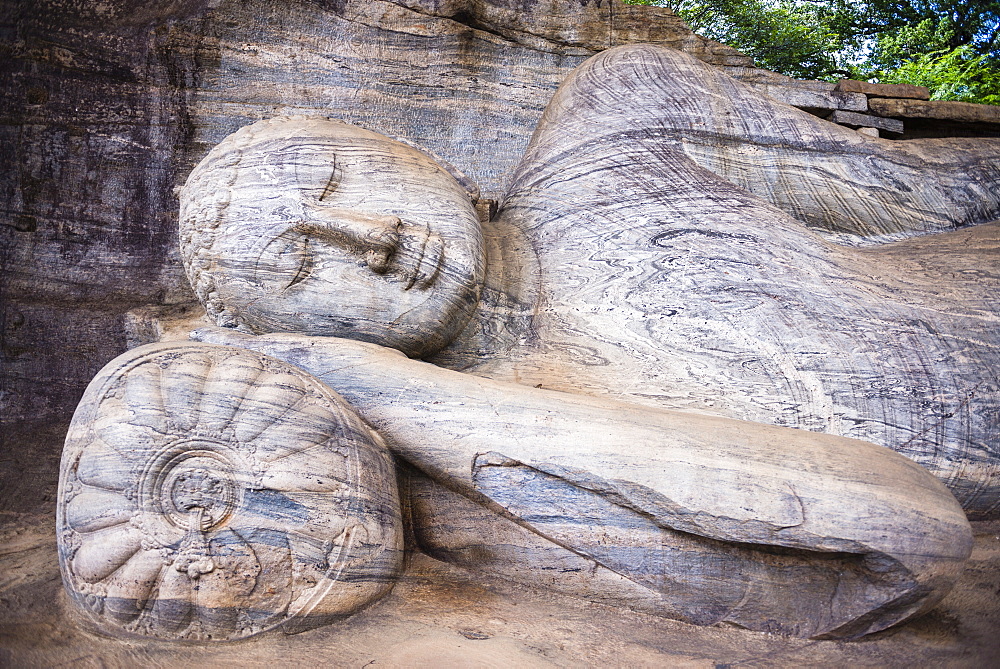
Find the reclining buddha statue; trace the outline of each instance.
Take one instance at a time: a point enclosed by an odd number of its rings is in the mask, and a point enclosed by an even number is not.
[[[680,52],[644,45],[609,49],[581,65],[554,94],[495,217],[479,221],[475,185],[412,146],[339,121],[298,116],[260,121],[233,134],[204,157],[181,191],[181,251],[191,283],[214,325],[197,330],[188,346],[210,360],[240,350],[298,370],[360,416],[365,443],[382,444],[405,464],[404,509],[423,550],[471,569],[699,624],[730,623],[757,630],[824,638],[861,636],[929,609],[951,588],[972,548],[967,514],[994,517],[1000,505],[998,271],[1000,188],[1000,140],[891,141],[868,137],[775,102]],[[335,525],[340,554],[351,526],[374,540],[344,564],[359,565],[369,582],[391,582],[398,542],[389,499],[357,491],[366,502]],[[215,564],[208,541],[193,529],[223,516],[184,493],[168,499],[190,548],[169,554],[181,573]],[[243,456],[227,460],[235,490],[267,490],[272,463]],[[312,455],[296,464],[296,483],[326,474]],[[108,367],[120,376],[135,356],[162,354],[137,348]],[[247,408],[225,414],[233,431],[254,414]],[[63,573],[78,571],[67,548]]]

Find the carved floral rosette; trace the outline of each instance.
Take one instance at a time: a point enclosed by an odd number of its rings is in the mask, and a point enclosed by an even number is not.
[[[392,460],[378,436],[337,395],[307,373],[265,355],[235,348],[197,344],[156,344],[135,349],[109,363],[90,384],[75,413],[63,453],[57,512],[58,547],[64,585],[72,600],[103,632],[174,639],[231,640],[279,627],[291,633],[325,624],[351,613],[389,591],[400,569],[402,550],[400,510]]]

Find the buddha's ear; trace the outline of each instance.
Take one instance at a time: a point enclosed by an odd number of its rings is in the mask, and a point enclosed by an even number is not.
[[[431,150],[416,144],[408,139],[392,135],[392,139],[413,148],[430,157],[459,183],[467,193],[473,203],[478,202],[481,196],[480,188],[476,182],[452,164]]]

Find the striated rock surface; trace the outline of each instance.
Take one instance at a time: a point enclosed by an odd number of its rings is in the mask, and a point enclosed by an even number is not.
[[[815,637],[850,637],[870,633],[931,607],[956,578],[968,544],[964,516],[951,494],[920,466],[856,436],[916,459],[950,486],[971,514],[990,515],[1000,500],[994,313],[995,274],[945,274],[995,255],[998,169],[991,142],[944,141],[897,144],[864,137],[761,96],[680,52],[644,44],[607,50],[575,69],[550,103],[496,218],[481,236],[469,194],[446,172],[397,142],[336,122],[293,117],[258,122],[229,137],[196,168],[182,193],[184,258],[201,299],[221,327],[196,332],[197,339],[264,351],[309,371],[344,395],[404,459],[442,487],[413,478],[409,506],[415,534],[427,551],[473,568],[702,624],[726,622],[764,631]],[[472,300],[468,285],[481,282],[479,304],[458,338],[436,291],[414,294],[413,268],[424,265],[429,247],[441,279],[464,278],[458,300]],[[486,248],[484,272],[469,273],[469,256]],[[406,360],[403,351],[467,373]],[[550,580],[551,569],[579,570],[579,575]],[[403,240],[426,225],[421,245]],[[751,423],[746,419],[807,429],[793,430]],[[943,415],[926,410],[939,397]]]
[[[997,318],[1000,187],[999,140],[929,140],[898,142],[870,138],[768,100],[679,52],[640,46],[608,50],[581,66],[552,99],[495,222],[521,231],[538,254],[540,307],[530,315],[531,332],[503,355],[482,356],[480,345],[457,342],[443,361],[498,378],[570,391],[631,397],[635,401],[843,435],[888,446],[917,460],[945,481],[970,513],[989,515],[1000,511],[1000,389]]]
[[[307,112],[331,116],[387,135],[405,138],[451,162],[479,183],[485,195],[498,196],[508,172],[515,166],[551,93],[576,65],[602,49],[626,43],[651,42],[688,50],[713,63],[750,64],[750,60],[733,49],[694,35],[670,10],[582,0],[541,0],[513,5],[500,0],[400,1],[369,0],[334,3],[324,6],[256,0],[250,3],[223,3],[205,16],[212,32],[200,27],[186,39],[199,42],[198,58],[208,66],[199,69],[203,81],[191,108],[198,153],[203,153],[250,120]]]
[[[719,66],[724,72],[754,89],[779,101],[824,117],[834,110],[843,110],[859,112],[868,111],[867,98],[863,93],[838,91],[835,83],[811,80],[800,80],[756,67],[738,66]]]
[[[386,440],[395,453],[446,488],[427,488],[416,481],[410,506],[415,533],[431,553],[473,569],[702,625],[724,622],[755,630],[807,637],[850,638],[874,632],[929,609],[953,586],[972,544],[964,513],[944,486],[912,461],[871,444],[843,438],[509,384],[411,361],[392,349],[338,338],[285,334],[252,336],[217,327],[196,332],[202,340],[259,350],[311,372],[342,395]]]
[[[416,357],[438,351],[460,334],[478,305],[486,262],[479,222],[471,193],[426,154],[377,134],[337,121],[293,117],[265,120],[246,127],[226,139],[197,166],[182,189],[180,227],[183,260],[196,293],[216,323],[254,333],[281,331],[343,336],[384,343]]]
[[[944,480],[971,514],[988,516],[1000,510],[1000,381],[997,376],[996,271],[1000,173],[994,141],[891,142],[870,138],[775,102],[681,52],[645,44],[607,50],[576,69],[551,101],[495,221],[482,234],[468,192],[439,166],[403,144],[341,123],[292,117],[258,122],[229,137],[196,168],[182,193],[184,259],[199,296],[217,324],[251,333],[286,332],[360,339],[484,376],[582,394],[625,396],[641,403],[838,434],[887,446],[916,460]]]

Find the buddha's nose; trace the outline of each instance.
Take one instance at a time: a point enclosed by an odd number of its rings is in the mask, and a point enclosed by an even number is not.
[[[361,259],[373,271],[382,275],[387,269],[391,259],[399,246],[402,223],[398,217],[323,206],[315,208],[310,219],[297,225],[299,231],[313,237],[324,239],[344,248]]]

